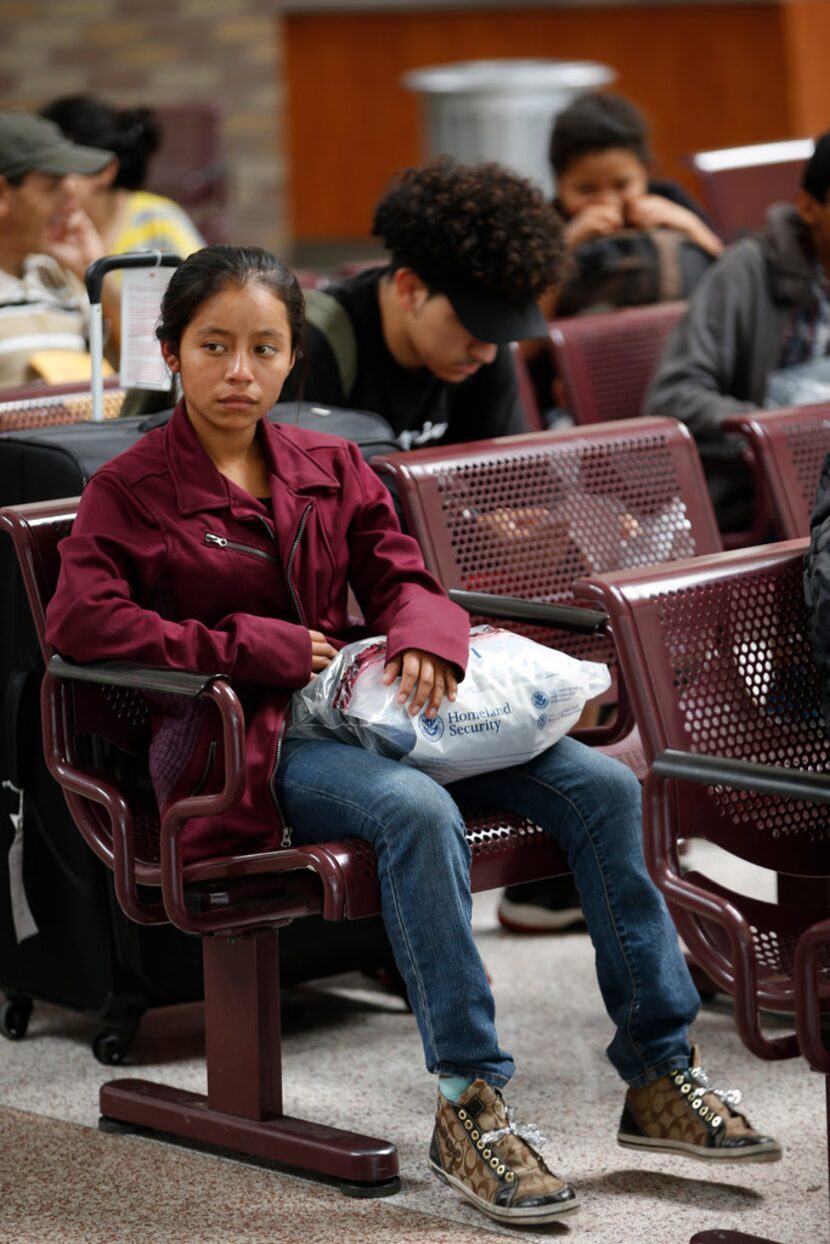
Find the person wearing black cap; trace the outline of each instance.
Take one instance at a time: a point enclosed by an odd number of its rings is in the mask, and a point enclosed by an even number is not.
[[[721,530],[745,530],[753,518],[753,485],[741,439],[722,432],[722,421],[730,415],[754,409],[827,400],[830,395],[826,366],[830,353],[830,133],[819,135],[792,203],[776,203],[769,208],[764,231],[748,235],[728,247],[695,289],[686,313],[668,339],[646,399],[646,414],[672,416],[686,423],[698,443]]]
[[[0,385],[16,385],[33,378],[32,361],[40,352],[62,350],[80,354],[85,353],[88,303],[82,280],[88,265],[104,253],[101,238],[79,205],[72,178],[97,172],[115,159],[112,152],[72,144],[53,123],[21,111],[0,112]],[[111,316],[115,308],[106,307]]]
[[[346,333],[353,356],[349,379],[344,378],[343,345],[312,314],[307,339],[303,396],[309,400],[373,411],[387,418],[404,449],[435,443],[460,442],[526,431],[508,342],[547,335],[547,326],[537,307],[538,296],[558,277],[561,249],[559,220],[537,186],[495,163],[460,165],[444,157],[400,173],[375,208],[372,230],[390,253],[390,264],[369,269],[329,286],[325,292],[347,313]],[[298,396],[299,380],[281,400]]]

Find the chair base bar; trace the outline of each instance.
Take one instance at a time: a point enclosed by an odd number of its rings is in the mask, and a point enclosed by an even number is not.
[[[760,1237],[730,1230],[708,1230],[697,1234],[692,1237],[689,1244],[777,1244],[777,1242],[764,1237]]]
[[[190,1142],[256,1158],[343,1185],[343,1191],[357,1195],[384,1196],[396,1192],[400,1186],[398,1156],[395,1146],[390,1142],[287,1116],[261,1121],[243,1118],[211,1109],[205,1096],[173,1087],[137,1079],[121,1079],[103,1085],[100,1092],[100,1111],[105,1120],[151,1130],[160,1138]]]

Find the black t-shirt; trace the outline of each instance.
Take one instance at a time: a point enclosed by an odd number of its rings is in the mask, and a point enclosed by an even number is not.
[[[411,368],[400,365],[389,351],[383,336],[378,291],[379,281],[391,271],[390,267],[369,269],[328,287],[326,291],[337,299],[346,310],[354,326],[358,353],[356,381],[350,393],[344,393],[336,358],[323,332],[310,325],[306,329],[305,351],[307,367],[302,396],[306,400],[380,413],[391,425],[403,450],[438,443],[458,443],[525,432],[527,428],[519,399],[515,369],[508,345],[499,346],[494,363],[482,366],[474,375],[456,384],[439,379],[425,367]],[[298,396],[296,380],[285,385],[280,401],[293,400]]]

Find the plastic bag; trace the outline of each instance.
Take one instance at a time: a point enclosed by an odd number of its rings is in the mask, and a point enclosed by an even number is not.
[[[382,683],[387,641],[383,636],[348,644],[322,673],[293,696],[289,737],[335,738],[419,768],[443,785],[479,773],[522,764],[551,746],[577,722],[586,701],[610,687],[610,676],[606,665],[578,660],[509,631],[482,625],[471,630],[469,667],[454,702],[444,700],[436,717],[410,716],[405,705],[396,703],[400,680],[387,687]]]
[[[764,407],[769,409],[791,406],[798,406],[824,403],[830,401],[830,356],[824,356],[811,361],[775,371],[768,376],[764,403]]]

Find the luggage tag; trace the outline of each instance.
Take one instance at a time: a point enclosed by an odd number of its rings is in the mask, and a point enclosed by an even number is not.
[[[133,268],[124,271],[121,298],[121,348],[119,374],[123,388],[137,388],[160,391],[170,388],[171,378],[161,353],[160,344],[154,333],[159,317],[162,297],[172,275],[172,268],[159,266],[145,269]]]
[[[11,782],[4,779],[1,784],[4,791],[8,791],[12,797],[17,796],[17,812],[9,812],[10,819],[14,832],[14,836],[8,852],[9,883],[12,921],[18,945],[39,931],[31,911],[25,891],[23,872],[23,791]]]

